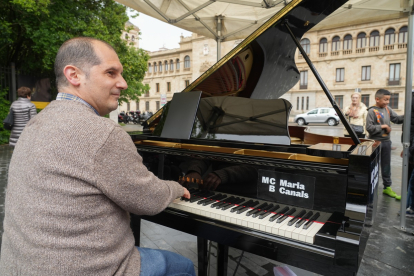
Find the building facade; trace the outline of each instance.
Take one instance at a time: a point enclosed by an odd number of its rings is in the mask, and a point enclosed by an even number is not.
[[[359,25],[339,27],[308,32],[302,37],[301,44],[333,96],[339,107],[344,108],[351,104],[351,94],[356,91],[361,93],[362,100],[368,107],[375,104],[375,92],[381,88],[389,90],[392,94],[389,106],[402,115],[404,111],[406,70],[407,38],[408,21],[407,17],[402,15],[401,17],[384,21],[367,23]],[[297,51],[295,58],[297,67],[300,72],[300,81],[287,93],[283,97],[291,102],[293,106],[291,114],[297,114],[306,112],[311,109],[319,107],[330,107],[331,104],[301,54]]]
[[[399,18],[348,26],[311,30],[303,36],[301,43],[319,73],[339,106],[343,108],[351,104],[351,94],[356,91],[361,93],[363,102],[368,106],[375,105],[375,92],[383,87],[392,93],[390,105],[397,113],[402,114],[404,110],[406,69],[407,34],[408,24],[407,15],[402,14]],[[143,82],[150,85],[150,90],[140,97],[140,101],[136,103],[124,104],[119,110],[137,110],[155,112],[167,101],[171,100],[174,93],[181,91],[208,69],[217,62],[217,54],[216,41],[193,33],[191,37],[181,37],[180,48],[174,49],[160,49],[159,51],[149,52],[150,58],[147,71]],[[296,52],[295,59],[300,75],[300,81],[282,96],[293,104],[291,115],[302,113],[318,107],[331,107],[330,102],[299,51]],[[221,52],[225,55],[242,40],[223,42]]]

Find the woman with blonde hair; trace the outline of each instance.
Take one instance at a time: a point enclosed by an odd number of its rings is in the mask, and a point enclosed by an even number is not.
[[[365,104],[361,102],[361,94],[357,92],[351,94],[351,103],[349,106],[344,109],[344,113],[352,128],[352,125],[358,126],[362,126],[362,132],[360,133],[355,132],[359,138],[365,138],[366,130],[366,124],[367,108]],[[344,136],[346,137],[350,137],[350,136],[346,129],[344,129]]]

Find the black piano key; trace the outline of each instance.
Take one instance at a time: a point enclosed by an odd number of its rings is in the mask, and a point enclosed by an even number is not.
[[[232,201],[235,197],[233,196],[229,196],[231,197],[228,197],[219,202],[217,202],[211,205],[212,208],[216,208],[214,207],[221,208],[218,206],[223,206],[227,204],[227,203]]]
[[[280,207],[280,205],[276,205],[272,207],[265,211],[265,213],[261,214],[259,214],[259,219],[263,219],[272,214],[272,212],[273,212],[279,209]]]
[[[223,195],[221,194],[217,194],[213,196],[198,202],[197,203],[197,204],[201,204],[199,205],[210,202],[213,203],[214,202],[216,201],[211,202],[213,199],[214,200],[219,200],[223,198]]]
[[[222,210],[226,210],[230,208],[235,207],[235,205],[240,205],[241,203],[241,206],[243,202],[244,204],[245,199],[243,198],[239,198],[237,197],[234,201],[223,207],[222,206]]]
[[[303,210],[299,213],[293,218],[288,222],[288,226],[290,226],[297,222],[302,216],[306,214],[306,210]]]
[[[250,203],[246,203],[242,209],[237,210],[237,214],[240,214],[255,206],[259,204],[259,201],[253,201]]]
[[[282,222],[292,214],[295,212],[296,212],[296,208],[292,208],[279,218],[278,217],[277,223],[281,223]]]
[[[250,205],[253,201],[254,200],[250,200],[238,206],[233,208],[232,210],[231,208],[231,212],[235,212],[243,208],[245,208],[245,206],[249,206],[249,203]]]
[[[313,223],[320,215],[320,214],[318,211],[304,226],[303,229],[305,229],[305,230],[309,228]]]
[[[264,208],[266,208],[268,204],[266,203],[264,203],[262,204],[256,208],[251,210],[246,213],[246,216],[249,216],[255,213],[259,212]]]
[[[207,206],[214,203],[221,202],[221,200],[225,199],[228,196],[221,194],[219,195],[215,198],[213,199],[214,198],[209,198],[208,201],[207,201],[202,204],[203,206]]]
[[[268,209],[270,209],[275,206],[272,204],[268,204],[270,205],[266,206],[266,208],[264,208],[258,212],[256,212],[253,214],[252,215],[253,218],[257,217],[266,213]]]
[[[281,210],[270,218],[269,221],[271,221],[271,222],[283,215],[283,214],[289,210],[289,206],[288,208],[287,206]]]
[[[190,203],[191,202],[195,202],[201,200],[198,198],[204,199],[215,195],[215,193],[210,191],[201,191],[197,192],[191,195]]]
[[[295,226],[296,227],[298,228],[303,225],[303,222],[304,224],[307,220],[308,219],[313,215],[313,212],[311,211],[309,212],[298,221]]]

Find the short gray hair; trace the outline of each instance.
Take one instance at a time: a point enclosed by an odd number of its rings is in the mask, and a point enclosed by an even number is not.
[[[67,40],[63,43],[59,49],[55,61],[54,68],[56,79],[56,84],[58,89],[62,87],[68,86],[68,82],[63,72],[65,66],[70,65],[75,66],[81,70],[85,73],[86,77],[89,77],[90,68],[101,63],[100,58],[96,54],[94,47],[93,42],[101,42],[108,46],[111,49],[115,51],[111,45],[104,41],[97,39],[89,37],[78,37]]]

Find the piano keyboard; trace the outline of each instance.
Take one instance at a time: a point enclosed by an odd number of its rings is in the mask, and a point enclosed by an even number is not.
[[[315,236],[329,218],[331,214],[278,203],[236,196],[229,194],[198,190],[191,192],[191,199],[176,198],[168,207],[191,213],[221,221],[250,228],[264,232],[268,234],[275,235],[307,243],[313,244]]]

